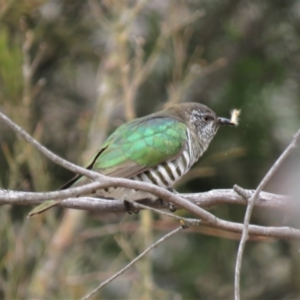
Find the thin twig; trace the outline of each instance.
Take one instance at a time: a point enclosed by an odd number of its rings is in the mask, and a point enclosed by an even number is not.
[[[293,238],[300,239],[300,230],[292,228],[286,227],[264,227],[256,225],[249,225],[249,235],[253,237],[255,236],[266,237],[270,238],[271,237],[281,237],[285,236],[287,238]],[[141,204],[142,203],[135,202],[131,200],[126,200],[129,202],[136,208],[142,208],[151,210],[159,214],[168,216],[169,217],[174,218],[184,223],[187,227],[194,226],[204,226],[218,229],[219,226],[212,224],[207,224],[206,222],[199,219],[189,218],[184,218],[177,215],[162,211],[154,208],[150,206]],[[228,223],[224,226],[227,226],[226,231],[231,232],[238,233],[242,233],[243,229],[243,225],[232,222],[226,221],[222,221]]]
[[[93,296],[96,293],[101,289],[123,273],[135,263],[139,260],[154,248],[178,232],[183,229],[181,226],[174,230],[164,236],[145,250],[123,268],[112,276],[103,282],[91,292],[82,298],[80,299],[82,300],[86,300]]]
[[[285,160],[296,147],[298,142],[300,138],[300,128],[294,136],[290,144],[289,145],[277,160],[262,180],[258,186],[255,192],[252,196],[248,201],[248,204],[244,220],[244,226],[241,239],[239,245],[235,269],[235,279],[234,286],[235,296],[235,300],[240,300],[240,276],[242,261],[243,254],[246,242],[248,238],[250,217],[254,206],[259,194]]]
[[[174,214],[157,209],[150,206],[149,206],[127,199],[126,201],[132,204],[134,208],[141,208],[145,209],[150,210],[159,214],[163,215],[185,222],[186,225],[189,226],[199,225],[201,221],[202,220],[188,218],[184,218]]]

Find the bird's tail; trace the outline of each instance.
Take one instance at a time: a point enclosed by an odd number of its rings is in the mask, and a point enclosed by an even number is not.
[[[58,203],[64,199],[58,199],[56,200],[47,200],[34,208],[29,213],[27,217],[29,218],[33,216],[41,213],[44,212],[54,206]],[[82,180],[81,181],[82,176],[80,175],[76,175],[76,176],[62,186],[59,190],[63,190],[68,188],[72,186],[73,187],[80,185]]]
[[[41,213],[49,209],[54,206],[62,200],[47,200],[30,211],[27,217],[29,218]]]

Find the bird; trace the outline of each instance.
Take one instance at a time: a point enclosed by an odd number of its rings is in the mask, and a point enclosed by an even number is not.
[[[172,189],[173,185],[194,165],[206,150],[221,125],[227,125],[236,126],[236,122],[226,118],[220,117],[211,109],[203,104],[195,102],[188,102],[171,105],[160,111],[125,123],[116,129],[106,140],[86,168],[107,176],[125,178],[154,184],[165,189]],[[93,196],[111,199],[128,199],[135,201],[146,199],[154,200],[159,198],[151,193],[122,187],[112,187],[96,190]],[[63,189],[88,183],[91,180],[78,175],[61,187]],[[56,204],[58,200],[49,200],[32,210],[28,215],[31,216],[41,212]]]

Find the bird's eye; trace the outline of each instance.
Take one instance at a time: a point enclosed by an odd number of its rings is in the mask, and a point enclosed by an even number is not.
[[[209,115],[205,115],[204,117],[204,121],[208,122],[208,121],[212,120],[212,117]]]

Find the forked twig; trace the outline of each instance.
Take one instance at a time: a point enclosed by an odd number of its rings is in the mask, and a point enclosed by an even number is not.
[[[240,276],[242,260],[244,250],[246,242],[248,238],[250,217],[255,203],[259,195],[259,194],[285,160],[296,147],[298,142],[300,138],[300,128],[288,146],[285,150],[280,156],[259,184],[255,192],[248,201],[248,205],[246,211],[244,221],[244,227],[242,232],[242,236],[240,241],[237,256],[235,270],[235,279],[234,286],[235,300],[240,300]]]

